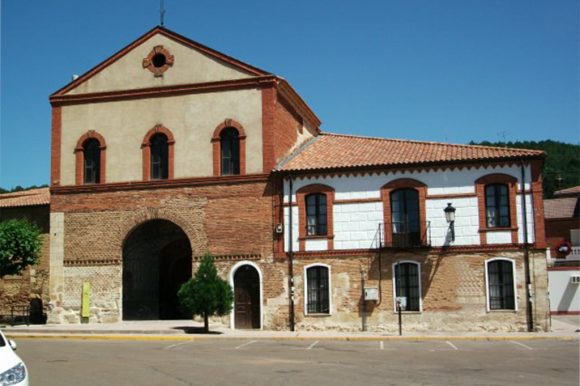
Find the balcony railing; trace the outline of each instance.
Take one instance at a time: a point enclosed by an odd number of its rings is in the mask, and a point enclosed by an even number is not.
[[[377,235],[378,233],[379,248],[412,248],[431,247],[431,235],[430,222],[426,222],[425,230],[415,231],[417,232],[410,231],[411,228],[407,222],[392,222],[387,229],[389,234],[385,233],[385,223],[379,223]]]

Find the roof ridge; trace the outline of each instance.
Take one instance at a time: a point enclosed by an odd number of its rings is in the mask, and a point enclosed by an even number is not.
[[[435,145],[454,147],[458,147],[479,148],[483,149],[496,150],[500,149],[509,151],[513,152],[526,151],[536,152],[539,154],[545,154],[545,152],[541,150],[522,148],[498,147],[481,145],[461,144],[451,143],[432,141],[418,140],[406,139],[388,138],[369,136],[354,135],[338,133],[322,132],[321,135],[365,139],[381,141],[385,141],[398,142]]]
[[[297,148],[290,154],[278,163],[274,169],[279,172],[286,164],[290,162],[300,154],[307,148],[309,147],[315,142],[319,139],[319,136],[314,136],[306,141]]]
[[[48,193],[49,189],[48,187],[43,187],[41,188],[36,188],[18,191],[2,193],[0,193],[0,199],[18,197],[26,196],[35,195],[43,193],[42,191],[46,190]]]

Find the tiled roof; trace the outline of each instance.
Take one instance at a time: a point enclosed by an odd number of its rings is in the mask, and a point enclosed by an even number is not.
[[[39,188],[37,189],[32,189],[24,191],[0,194],[0,208],[17,207],[25,206],[46,205],[50,204],[50,195],[49,188]]]
[[[278,170],[290,171],[352,168],[375,166],[399,166],[472,161],[488,161],[543,157],[544,151],[521,149],[440,143],[353,136],[323,133],[303,146],[300,150],[283,161],[278,166]]]
[[[554,193],[555,196],[563,196],[576,195],[580,195],[580,186],[576,186],[570,188],[559,190],[555,192]]]
[[[557,218],[573,218],[578,204],[578,197],[566,197],[564,198],[560,198],[548,199],[544,200],[544,215],[546,219]]]

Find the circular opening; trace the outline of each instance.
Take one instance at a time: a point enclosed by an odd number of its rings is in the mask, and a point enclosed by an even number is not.
[[[154,66],[154,67],[158,68],[163,67],[166,63],[166,58],[164,54],[160,53],[157,54],[152,57],[152,62]]]

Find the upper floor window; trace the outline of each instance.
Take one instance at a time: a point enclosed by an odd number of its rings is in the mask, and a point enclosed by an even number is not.
[[[149,130],[144,137],[141,147],[142,151],[143,180],[161,180],[174,178],[174,147],[175,141],[173,135],[169,129],[159,124]]]
[[[150,168],[152,180],[159,180],[168,178],[168,140],[166,135],[162,133],[156,133],[151,139],[151,168]]]
[[[487,284],[487,289],[489,310],[516,310],[515,293],[514,264],[513,261],[504,259],[498,259],[490,261],[486,262]]]
[[[485,196],[486,218],[486,224],[488,228],[503,227],[510,227],[510,221],[509,192],[507,184],[490,184],[485,186]]]
[[[420,273],[420,265],[415,262],[399,262],[394,264],[394,271],[393,269],[395,288],[395,297],[406,297],[406,304],[405,311],[421,311],[421,296]]]
[[[391,202],[391,216],[393,236],[393,246],[402,246],[400,247],[420,245],[420,230],[419,195],[416,189],[405,188],[392,191],[390,194]]]
[[[329,266],[316,265],[314,266],[306,267],[306,285],[305,292],[306,314],[326,314],[330,313],[330,303]]]
[[[83,182],[86,184],[95,184],[100,182],[100,170],[101,146],[98,140],[93,138],[86,141],[83,146]]]
[[[306,202],[307,234],[308,236],[321,235],[327,235],[327,205],[326,194],[316,194],[310,194],[306,196]]]
[[[236,175],[240,174],[240,153],[239,134],[237,130],[231,127],[223,130],[220,135],[220,145],[221,167],[221,175]]]
[[[97,184],[104,183],[106,179],[106,145],[104,137],[94,130],[90,130],[80,137],[74,150],[75,154],[76,174],[75,179],[76,185],[87,184]]]

